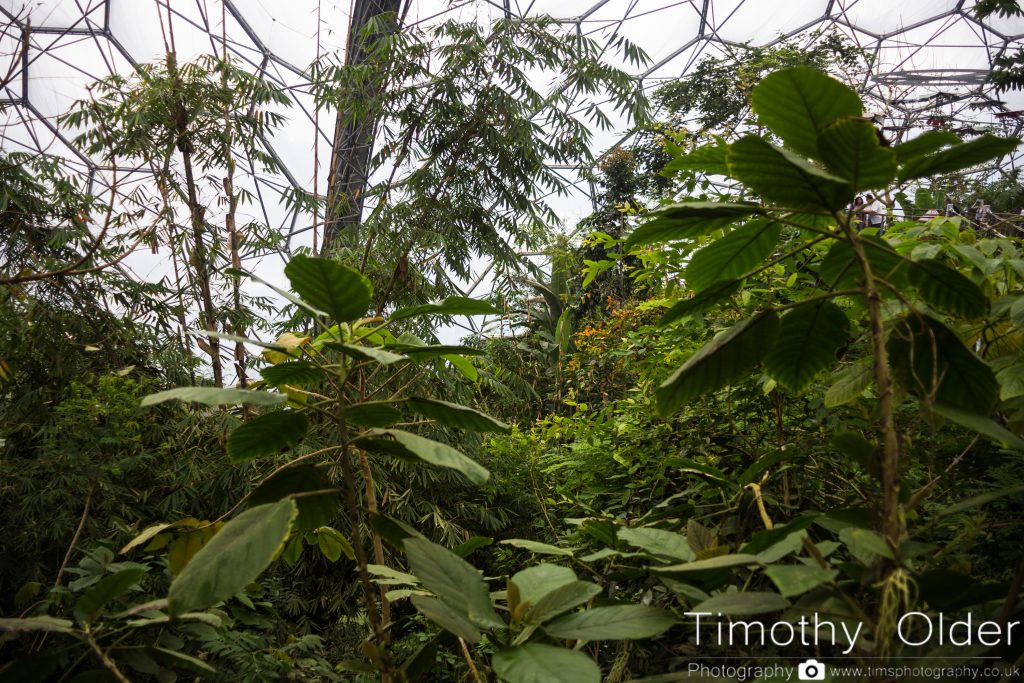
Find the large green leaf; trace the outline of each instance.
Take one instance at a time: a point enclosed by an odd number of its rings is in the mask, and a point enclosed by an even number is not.
[[[601,671],[597,664],[583,652],[535,643],[527,644],[500,650],[493,656],[492,663],[495,673],[506,683],[601,683]]]
[[[463,558],[467,557],[479,548],[486,547],[492,545],[494,541],[493,537],[472,536],[467,540],[451,549],[458,555]]]
[[[250,495],[248,500],[249,506],[258,506],[276,502],[291,496],[299,510],[294,525],[298,530],[310,530],[330,524],[337,511],[339,502],[339,492],[326,473],[326,468],[312,464],[301,464],[283,469],[261,483]]]
[[[451,446],[404,431],[391,429],[376,429],[371,431],[371,438],[357,441],[358,446],[371,450],[378,449],[400,457],[412,460],[418,460],[431,464],[456,470],[464,475],[474,484],[483,484],[489,478],[489,471]],[[378,436],[388,436],[395,440],[390,445],[380,439],[372,438]]]
[[[893,150],[880,144],[877,131],[873,124],[866,120],[858,118],[838,120],[825,128],[819,135],[818,142],[821,158],[832,173],[843,178],[857,191],[885,187],[894,179],[897,169],[896,155]]]
[[[545,555],[552,555],[572,557],[576,548],[565,548],[537,541],[526,539],[507,539],[500,542],[509,545],[527,550],[536,554]]]
[[[688,315],[702,312],[733,295],[741,288],[742,279],[720,282],[701,291],[689,298],[680,300],[664,313],[658,324],[666,325]]]
[[[544,630],[554,638],[592,640],[640,639],[653,637],[667,630],[677,623],[672,614],[656,607],[641,605],[616,605],[595,608],[567,615],[545,625]]]
[[[413,317],[430,314],[437,315],[475,315],[500,314],[501,311],[488,302],[467,297],[457,296],[451,296],[439,302],[397,309],[389,318],[391,322]]]
[[[835,570],[806,565],[776,565],[765,568],[765,573],[774,583],[783,597],[793,597],[804,593],[822,584],[831,582],[839,573]]]
[[[596,584],[585,581],[573,581],[548,592],[527,610],[524,620],[527,624],[538,625],[572,609],[588,602],[599,594],[602,589]]]
[[[227,440],[227,452],[232,463],[237,464],[257,458],[276,455],[286,448],[293,448],[300,443],[308,428],[308,421],[305,415],[299,412],[288,410],[281,410],[262,415],[241,425],[231,432]]]
[[[69,633],[73,631],[74,625],[70,620],[60,619],[46,616],[23,618],[0,618],[0,632],[19,633],[19,632],[46,631]]]
[[[328,342],[324,344],[329,348],[339,351],[348,356],[357,360],[364,361],[373,361],[385,366],[405,360],[409,360],[407,356],[372,346],[366,346],[336,342]]]
[[[744,592],[732,591],[715,595],[694,607],[693,612],[704,612],[729,616],[755,615],[781,611],[787,609],[790,605],[789,601],[777,593],[757,592]]]
[[[782,207],[817,213],[828,213],[842,209],[848,205],[854,194],[852,187],[841,178],[814,165],[790,151],[773,145],[754,135],[746,135],[730,147],[729,160],[731,175],[741,181],[767,201]]]
[[[435,399],[419,398],[409,398],[408,403],[409,407],[417,413],[446,426],[480,432],[492,432],[507,433],[511,430],[508,425],[474,409],[457,404]]]
[[[92,624],[103,612],[108,603],[126,592],[136,585],[145,573],[146,569],[139,567],[134,567],[125,569],[104,577],[87,591],[75,604],[75,615],[84,624]]]
[[[369,526],[387,542],[399,550],[403,550],[405,539],[413,537],[426,539],[419,531],[404,522],[379,513],[371,512],[369,516]]]
[[[440,644],[444,638],[443,633],[425,642],[403,661],[399,670],[398,680],[402,680],[411,683],[417,683],[426,679],[433,669],[438,660],[438,652]]]
[[[462,375],[472,382],[476,382],[479,378],[479,372],[471,361],[458,354],[447,354],[442,357],[447,361]]]
[[[139,405],[145,407],[171,400],[179,400],[187,402],[194,402],[212,406],[225,405],[251,404],[256,405],[272,405],[286,401],[288,397],[284,394],[237,389],[208,387],[180,387],[144,396]]]
[[[454,553],[425,539],[413,537],[405,539],[403,543],[410,565],[411,571],[423,585],[437,595],[444,603],[479,627],[488,628],[504,627],[504,623],[496,614],[491,603],[489,590],[480,572]]]
[[[371,401],[351,405],[345,408],[345,417],[348,422],[356,425],[370,427],[387,427],[403,420],[403,413],[395,407],[395,403],[388,401]]]
[[[1019,329],[1024,329],[1024,296],[1019,296],[1009,307],[1009,317],[1012,323]]]
[[[902,164],[913,158],[931,153],[948,146],[961,144],[962,140],[952,132],[941,130],[933,130],[925,132],[913,139],[897,145],[893,148],[898,160]],[[919,208],[936,208],[920,202],[915,199]],[[923,188],[919,188],[918,192],[929,192]],[[929,195],[929,204],[931,200]]]
[[[749,203],[705,202],[687,202],[669,206],[653,214],[653,219],[639,226],[628,238],[625,245],[627,251],[642,245],[697,237],[727,226],[737,220],[763,211],[757,204]]]
[[[314,307],[324,311],[337,322],[344,322],[360,318],[367,312],[372,300],[372,288],[369,280],[357,271],[332,260],[298,255],[293,257],[285,267],[285,273],[289,280],[294,291],[305,301]]]
[[[963,170],[1003,156],[1014,150],[1021,142],[1016,138],[1000,138],[987,133],[967,143],[959,144],[926,156],[916,156],[909,158],[899,171],[899,181],[902,183],[913,179]]]
[[[835,304],[827,300],[818,300],[803,303],[788,311],[781,319],[778,337],[764,360],[766,372],[781,385],[793,393],[800,393],[811,383],[817,374],[832,365],[836,359],[836,351],[848,341],[849,322],[844,312]]]
[[[843,84],[818,70],[806,67],[796,67],[777,71],[767,76],[751,91],[751,105],[761,123],[767,126],[781,137],[787,146],[807,157],[818,158],[818,134],[837,118],[861,116],[862,104],[856,93]]]
[[[727,145],[720,142],[713,144],[709,144],[698,147],[688,154],[679,156],[668,162],[662,169],[662,174],[668,176],[679,171],[700,171],[710,175],[728,175],[727,152]]]
[[[324,371],[307,361],[298,360],[285,362],[261,368],[260,373],[268,387],[276,387],[285,384],[301,386],[307,386],[324,380]]]
[[[990,502],[1009,496],[1024,494],[1024,485],[1015,485],[977,495],[941,509],[937,514],[939,518],[955,514],[984,505]]]
[[[569,585],[577,581],[577,576],[571,568],[545,563],[541,563],[527,568],[516,573],[510,580],[517,592],[517,599],[516,604],[531,603],[535,604],[546,595],[563,586]]]
[[[468,619],[465,615],[451,608],[441,600],[427,596],[413,595],[411,599],[414,606],[417,610],[440,627],[471,644],[477,643],[481,637],[480,631]]]
[[[879,557],[895,559],[894,553],[885,539],[877,532],[870,529],[848,527],[838,531],[839,538],[847,547],[851,555],[865,565],[870,565]]]
[[[800,538],[805,534],[801,533],[814,523],[819,517],[819,513],[806,513],[786,523],[774,526],[773,528],[755,532],[751,535],[751,539],[740,547],[740,553],[748,556],[753,555],[755,560],[763,564],[766,562],[764,558],[773,556],[772,550],[792,538],[800,545]],[[774,561],[782,557],[784,553],[768,561]]]
[[[760,564],[761,562],[757,556],[744,553],[738,553],[713,557],[708,559],[661,567],[653,567],[652,570],[656,572],[675,573],[684,573],[731,568]]]
[[[820,265],[818,272],[820,278],[829,286],[840,290],[863,286],[863,272],[851,244],[844,240],[837,240],[833,244]],[[882,238],[871,236],[862,236],[861,240],[868,263],[875,278],[879,278],[899,288],[904,284],[907,272],[912,264],[902,257]]]
[[[961,410],[947,405],[937,404],[933,407],[936,413],[964,427],[988,437],[998,443],[1020,450],[1024,450],[1024,439],[1010,431],[987,416]]]
[[[681,534],[651,527],[639,527],[637,528],[620,528],[617,532],[617,537],[629,545],[640,548],[652,554],[684,561],[694,561],[695,556],[685,536]]]
[[[958,271],[935,259],[925,259],[914,263],[908,272],[908,281],[915,287],[922,298],[938,311],[966,318],[977,318],[985,315],[988,309],[988,300],[980,288],[968,278]]]
[[[173,616],[207,608],[238,593],[257,578],[270,563],[286,541],[297,510],[293,500],[286,499],[278,502],[251,508],[226,524],[192,559],[172,583],[168,595],[169,613]]]
[[[824,399],[824,403],[827,408],[834,408],[859,398],[874,380],[874,368],[869,359],[864,359],[845,368],[834,374],[832,384],[826,392]]]
[[[960,341],[958,337],[941,322],[926,316],[911,314],[894,324],[887,343],[893,374],[899,383],[912,394],[920,398],[931,397],[938,403],[985,416],[990,415],[998,399],[999,385],[992,370]]]
[[[757,266],[774,250],[781,233],[781,224],[767,219],[755,219],[721,237],[693,254],[686,269],[685,278],[688,286],[698,292],[724,280],[731,280],[745,274]]]
[[[1024,359],[1016,356],[999,358],[993,363],[997,378],[1000,384],[1000,399],[1006,401],[1024,395]]]
[[[779,324],[777,313],[770,311],[755,316],[736,324],[707,343],[660,385],[656,393],[658,413],[662,416],[670,415],[683,404],[704,394],[718,389],[743,375],[759,363],[773,343],[777,333]]]
[[[355,561],[355,555],[354,549],[349,541],[338,531],[332,527],[324,526],[315,530],[317,544],[323,555],[332,562],[338,561],[343,553],[350,560]]]
[[[762,473],[779,464],[785,462],[790,462],[800,460],[806,458],[807,454],[795,449],[788,450],[780,449],[770,451],[753,462],[737,476],[735,476],[735,483],[742,486],[756,481]]]

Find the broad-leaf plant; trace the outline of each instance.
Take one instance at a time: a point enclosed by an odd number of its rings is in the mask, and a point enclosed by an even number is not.
[[[448,642],[474,666],[467,647],[486,637],[497,650],[492,665],[497,674],[510,681],[548,680],[567,669],[577,681],[599,681],[600,669],[586,654],[559,646],[565,640],[644,638],[663,632],[677,621],[670,613],[654,606],[617,604],[576,612],[574,608],[591,603],[602,589],[595,583],[579,580],[571,568],[541,563],[507,578],[507,590],[493,591],[480,573],[457,554],[434,543],[406,525],[379,513],[369,458],[386,458],[453,469],[475,485],[486,483],[490,472],[449,444],[415,433],[423,425],[487,432],[507,433],[509,426],[469,407],[406,392],[406,387],[439,363],[449,363],[470,377],[476,370],[465,356],[482,353],[474,348],[426,343],[409,332],[395,333],[404,321],[431,315],[478,315],[498,312],[488,302],[453,296],[439,302],[397,309],[387,318],[365,317],[373,302],[371,284],[361,273],[333,260],[297,255],[284,268],[293,292],[276,290],[316,323],[310,334],[286,333],[272,343],[204,330],[194,332],[262,347],[269,364],[261,370],[262,383],[251,389],[198,386],[169,389],[143,398],[143,407],[174,400],[215,407],[244,406],[265,411],[232,430],[225,445],[230,461],[236,466],[298,450],[313,423],[333,426],[336,444],[297,455],[269,473],[222,519],[203,521],[190,518],[149,526],[120,551],[127,555],[141,548],[167,548],[168,569],[174,575],[166,599],[126,606],[108,619],[100,619],[107,605],[137,585],[147,567],[130,561],[85,592],[76,606],[77,622],[43,616],[1,621],[5,631],[50,631],[68,635],[92,650],[113,676],[128,681],[118,664],[119,640],[126,631],[191,620],[219,621],[217,607],[239,595],[277,558],[293,566],[306,546],[315,546],[329,561],[354,560],[370,631],[362,651],[383,680],[414,680],[428,670],[440,643]],[[416,610],[441,628],[443,633],[402,663],[390,655],[391,599],[410,598]],[[386,566],[383,539],[407,556],[411,575]],[[180,662],[196,673],[213,673],[201,659]],[[328,526],[340,506],[349,524],[341,530]],[[394,583],[409,583],[413,588],[392,592]],[[531,541],[515,541],[530,550]]]
[[[763,370],[768,385],[799,396],[825,371],[840,368],[826,402],[837,405],[867,396],[873,397],[874,434],[840,434],[834,441],[838,451],[862,464],[878,481],[872,516],[855,524],[848,518],[826,522],[856,557],[883,565],[875,579],[882,588],[877,620],[856,612],[874,627],[874,648],[885,655],[897,618],[913,599],[907,568],[921,547],[907,536],[907,518],[928,491],[910,492],[900,483],[909,465],[908,444],[897,420],[897,409],[912,401],[934,425],[948,420],[1013,449],[1024,444],[1004,423],[1019,422],[1020,397],[1006,386],[1018,367],[1022,337],[1011,316],[1019,296],[1008,292],[1018,276],[1011,241],[986,240],[987,256],[974,246],[976,235],[958,219],[941,219],[925,224],[898,224],[887,232],[863,228],[851,209],[855,194],[867,192],[886,198],[913,190],[931,175],[974,169],[1013,150],[1020,141],[984,135],[966,143],[947,131],[934,131],[893,146],[865,113],[856,92],[819,71],[796,67],[771,74],[752,90],[751,105],[764,135],[748,134],[732,143],[703,146],[669,163],[669,169],[697,171],[731,180],[741,193],[730,201],[691,201],[664,206],[626,239],[627,252],[657,252],[662,244],[690,250],[682,275],[691,294],[671,306],[661,319],[664,325],[728,305],[741,317],[689,357],[656,389],[657,412],[666,418],[699,399]],[[821,550],[804,537],[808,564],[772,567],[767,572],[784,597],[796,597],[818,586],[833,585],[837,572]],[[755,490],[767,530],[738,554],[678,566],[680,572],[767,564],[755,555],[792,534],[795,543],[816,515],[805,515],[774,529]],[[703,607],[730,615],[783,610],[790,602],[751,593],[746,604],[742,596],[711,598]],[[845,598],[839,589],[806,599],[800,606],[805,611]],[[790,276],[774,287],[766,276],[778,273]],[[789,457],[782,448],[762,470]],[[846,356],[851,350],[863,351],[854,363]]]

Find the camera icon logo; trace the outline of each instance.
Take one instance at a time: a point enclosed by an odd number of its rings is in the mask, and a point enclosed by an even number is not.
[[[809,659],[804,662],[799,664],[797,668],[798,679],[802,681],[821,681],[825,680],[825,667],[823,663],[819,662],[815,659]]]

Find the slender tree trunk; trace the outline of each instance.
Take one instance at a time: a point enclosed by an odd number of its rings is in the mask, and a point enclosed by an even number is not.
[[[228,207],[225,222],[232,268],[241,270],[240,250],[241,246],[241,236],[237,229],[236,218],[238,199],[233,186],[235,163],[232,155],[233,129],[230,113],[229,105],[225,104],[223,115],[224,119],[224,133],[222,147],[222,153],[225,160],[226,174],[222,181]],[[245,318],[245,311],[242,304],[240,288],[240,275],[234,274],[231,279],[235,321],[232,332],[241,338],[247,335],[246,325],[242,322]],[[236,342],[234,350],[235,372],[239,386],[245,389],[248,385],[246,370],[246,352],[243,342]],[[223,48],[221,72],[221,86],[224,91],[228,91],[227,68],[228,64],[226,26],[226,8],[222,2],[222,42]],[[245,405],[244,409],[249,415],[249,407]]]
[[[905,535],[905,522],[899,501],[900,491],[900,462],[898,430],[894,415],[893,386],[884,333],[881,294],[873,274],[861,238],[844,223],[843,227],[850,242],[864,278],[863,290],[867,301],[870,324],[870,333],[874,357],[874,374],[879,396],[878,405],[882,442],[881,475],[883,494],[880,525],[882,533],[894,553],[898,551]]]
[[[205,240],[204,209],[199,203],[192,162],[192,147],[188,131],[188,113],[181,95],[182,86],[176,65],[176,56],[170,52],[167,56],[167,63],[174,87],[175,125],[177,136],[177,147],[181,153],[186,179],[187,200],[194,244],[193,254],[194,268],[199,294],[202,318],[207,330],[213,332],[217,332],[216,310],[213,300],[209,265]],[[217,387],[223,387],[223,376],[219,340],[213,336],[209,336],[208,341],[214,382]]]

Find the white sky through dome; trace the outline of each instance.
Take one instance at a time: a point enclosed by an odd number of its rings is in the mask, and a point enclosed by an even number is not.
[[[744,42],[764,46],[790,34],[807,43],[814,32],[838,31],[876,57],[869,76],[859,86],[870,110],[885,112],[892,130],[912,138],[926,123],[915,111],[933,107],[937,94],[948,98],[938,110],[963,127],[1019,135],[1024,94],[1015,91],[996,95],[976,84],[961,84],[989,68],[992,58],[1002,51],[1014,52],[1024,44],[1024,18],[990,17],[980,23],[973,15],[974,0],[557,0],[411,0],[406,21],[430,24],[450,18],[487,23],[508,11],[517,16],[549,14],[563,21],[566,30],[578,31],[604,43],[619,33],[641,46],[652,60],[643,70],[621,63],[649,89],[689,72],[705,55],[726,56]],[[165,49],[157,0],[0,0],[0,79],[12,75],[0,93],[0,143],[4,151],[44,151],[67,157],[101,189],[111,182],[113,174],[66,143],[72,136],[60,130],[55,118],[86,95],[89,82],[110,73],[131,74],[132,64],[162,59]],[[312,190],[314,145],[319,139],[318,192],[326,189],[334,113],[321,111],[316,129],[312,101],[302,74],[316,57],[319,6],[320,51],[342,60],[352,0],[229,0],[226,29],[229,51],[253,73],[260,70],[295,97],[296,105],[283,111],[290,118],[269,143],[287,170],[287,178],[267,178],[239,167],[238,185],[264,197],[239,209],[239,225],[253,219],[295,233],[290,248],[310,244],[309,217],[292,215],[274,196],[274,185],[291,182]],[[221,49],[221,0],[170,0],[179,62]],[[568,197],[548,197],[567,231],[592,211],[589,187],[573,168],[559,171],[576,185]],[[169,274],[165,254],[141,250],[123,263],[141,279],[154,280]],[[282,258],[268,257],[245,265],[278,286],[285,286]],[[596,157],[623,139],[627,122],[618,119],[617,130],[594,132],[593,150]],[[119,194],[148,181],[146,170],[118,169]],[[23,68],[21,46],[27,21],[31,20],[27,71]],[[486,277],[473,295],[486,295],[490,283]],[[445,341],[455,341],[464,331],[450,330]],[[474,270],[482,272],[487,263],[477,261]],[[909,119],[912,131],[899,130]]]

